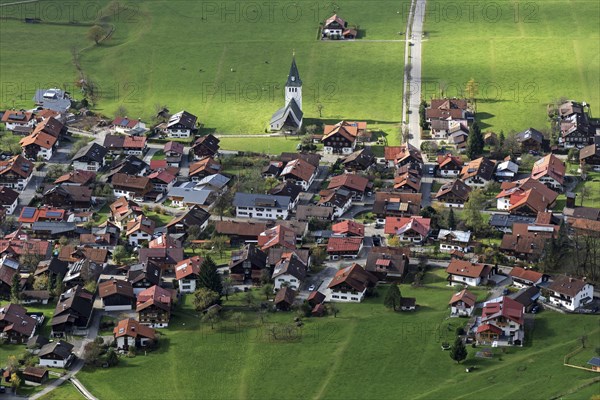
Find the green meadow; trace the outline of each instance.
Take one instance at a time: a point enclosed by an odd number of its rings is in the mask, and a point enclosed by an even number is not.
[[[423,97],[428,99],[439,95],[442,88],[449,97],[463,97],[466,82],[474,78],[479,90],[476,96],[478,117],[484,128],[497,131],[519,131],[532,127],[541,129],[549,127],[546,114],[546,104],[562,97],[589,102],[595,115],[600,104],[600,2],[593,0],[562,0],[523,2],[507,0],[467,3],[430,0],[427,4],[425,29],[429,36],[423,47]]]

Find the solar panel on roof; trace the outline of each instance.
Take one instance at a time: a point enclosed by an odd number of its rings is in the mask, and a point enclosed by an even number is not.
[[[29,207],[25,207],[22,212],[22,216],[25,218],[31,218],[34,216],[36,209],[37,208]]]
[[[54,211],[48,211],[46,214],[47,217],[58,217],[62,216],[62,212]]]
[[[25,115],[23,114],[12,114],[10,118],[10,119],[15,120],[25,120]]]

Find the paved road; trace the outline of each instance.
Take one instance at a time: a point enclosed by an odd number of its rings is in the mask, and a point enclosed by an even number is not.
[[[405,53],[404,93],[403,98],[403,112],[402,117],[404,122],[408,111],[408,120],[406,126],[410,134],[409,143],[420,150],[421,143],[421,129],[419,125],[419,107],[421,100],[421,77],[422,67],[421,62],[423,26],[425,15],[426,0],[413,0],[407,26],[407,38],[413,39],[406,42]],[[407,95],[409,100],[406,103]],[[412,19],[412,25],[409,24]]]

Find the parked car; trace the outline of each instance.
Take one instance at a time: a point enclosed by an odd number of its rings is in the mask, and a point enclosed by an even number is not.
[[[531,313],[534,314],[538,313],[539,311],[540,310],[538,305],[534,306],[531,310]]]
[[[312,285],[310,285],[308,289],[308,290],[312,292],[312,290],[313,292],[316,288],[314,284]]]

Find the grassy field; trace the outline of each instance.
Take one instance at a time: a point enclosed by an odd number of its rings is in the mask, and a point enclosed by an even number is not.
[[[60,386],[49,393],[41,397],[40,400],[83,400],[85,399],[77,389],[69,382],[65,382]]]
[[[89,48],[81,52],[81,65],[85,75],[99,87],[98,111],[111,115],[121,105],[127,109],[128,115],[147,119],[154,115],[156,104],[167,105],[172,112],[184,108],[197,115],[207,128],[220,133],[263,133],[273,112],[283,105],[283,89],[294,50],[303,83],[303,110],[307,119],[318,117],[317,104],[323,104],[323,119],[362,119],[391,130],[400,119],[404,42],[364,42],[364,40],[398,40],[404,38],[397,33],[405,31],[406,15],[401,10],[410,1],[372,0],[367,7],[359,0],[341,0],[336,2],[339,14],[352,25],[358,24],[362,39],[349,43],[316,41],[319,23],[332,14],[332,3],[324,0],[300,0],[293,3],[252,3],[254,8],[245,2],[231,1],[216,2],[162,1],[131,2],[115,16],[103,8],[104,22],[115,29],[110,39],[96,47],[86,37],[88,27],[42,24],[28,24],[15,20],[1,21],[0,36],[12,38],[0,43],[0,81],[15,84],[5,89],[0,106],[30,106],[35,83],[57,82],[55,86],[72,87],[79,76],[72,62],[71,49]],[[41,51],[25,55],[12,42],[45,42]],[[67,14],[53,17],[63,22],[68,21]],[[101,0],[93,4],[103,6],[109,3]],[[86,15],[88,22],[94,15]]]
[[[600,333],[597,319],[581,315],[565,315],[547,312],[536,315],[533,331],[528,332],[527,347],[494,350],[495,358],[490,360],[476,359],[472,348],[468,347],[469,355],[463,365],[456,365],[440,347],[441,342],[453,339],[455,329],[467,321],[448,318],[447,302],[454,290],[446,287],[442,270],[427,274],[425,287],[416,289],[402,284],[401,291],[404,296],[415,296],[420,307],[416,313],[393,313],[381,305],[386,288],[379,288],[379,296],[361,304],[341,305],[337,318],[305,319],[298,339],[285,341],[273,339],[268,333],[271,327],[280,327],[291,323],[295,313],[268,314],[265,324],[261,324],[253,312],[243,311],[243,323],[239,326],[231,321],[224,321],[213,329],[197,320],[189,308],[190,298],[176,313],[168,329],[164,330],[160,350],[130,359],[124,357],[119,367],[112,369],[84,370],[77,377],[99,398],[127,398],[144,390],[147,371],[161,371],[153,376],[153,390],[144,392],[148,398],[190,398],[202,393],[203,398],[297,398],[328,399],[359,398],[396,399],[401,392],[403,398],[422,399],[479,398],[484,391],[487,397],[497,399],[547,399],[588,383],[596,377],[592,373],[561,366],[563,356],[578,346],[578,337],[584,332],[590,337]],[[241,295],[226,304],[241,309]],[[474,365],[479,368],[473,374],[464,374],[465,365]],[[485,297],[485,292],[477,291],[480,300]]]
[[[426,27],[429,38],[423,49],[423,96],[427,99],[439,95],[440,87],[444,86],[449,97],[462,97],[466,82],[473,78],[479,85],[477,112],[483,128],[498,131],[523,130],[531,126],[540,129],[549,127],[546,115],[546,104],[562,96],[587,102],[597,109],[600,103],[600,27],[597,22],[600,15],[600,3],[594,0],[561,0],[537,2],[496,1],[489,4],[479,2],[469,11],[469,6],[441,0],[427,1]]]

